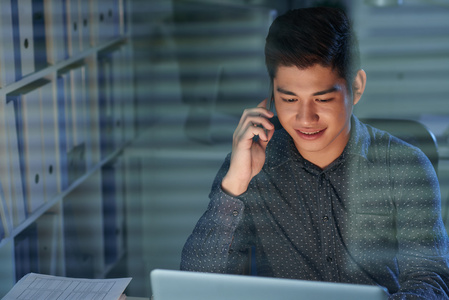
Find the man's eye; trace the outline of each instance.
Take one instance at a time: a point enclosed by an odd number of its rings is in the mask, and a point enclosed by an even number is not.
[[[324,103],[329,102],[333,99],[316,99],[317,102]]]
[[[290,103],[292,103],[296,101],[296,99],[283,99],[283,101]]]

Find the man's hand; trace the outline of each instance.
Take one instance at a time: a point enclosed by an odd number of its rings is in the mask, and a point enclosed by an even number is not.
[[[243,194],[246,190],[252,178],[260,172],[264,164],[266,155],[265,152],[267,145],[274,133],[274,125],[268,119],[274,116],[272,112],[266,109],[267,99],[264,99],[256,108],[246,109],[243,114],[233,136],[233,142],[230,167],[222,182],[222,189],[227,193],[231,195],[236,196]]]

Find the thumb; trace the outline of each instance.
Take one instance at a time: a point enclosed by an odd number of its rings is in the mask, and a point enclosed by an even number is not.
[[[266,141],[258,140],[260,141],[260,145],[263,150],[265,150],[269,142],[272,138],[274,134],[275,130],[274,128],[271,130],[267,130],[267,139]]]

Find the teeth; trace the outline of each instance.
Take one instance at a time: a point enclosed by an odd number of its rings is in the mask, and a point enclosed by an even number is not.
[[[303,134],[310,135],[316,134],[320,132],[321,131],[317,131],[315,132],[302,132]]]

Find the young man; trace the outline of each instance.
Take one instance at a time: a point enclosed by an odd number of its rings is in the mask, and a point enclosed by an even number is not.
[[[421,151],[384,132],[363,124],[352,114],[353,106],[361,99],[366,83],[366,74],[360,67],[357,43],[347,18],[341,11],[329,8],[311,8],[291,11],[275,20],[270,28],[266,41],[266,62],[273,89],[272,98],[282,129],[275,130],[272,120],[274,114],[266,108],[267,100],[263,101],[256,107],[245,111],[234,134],[232,152],[226,159],[213,184],[208,209],[199,221],[183,250],[181,269],[208,272],[246,274],[251,260],[256,262],[250,271],[261,276],[378,285],[385,287],[391,295],[391,299],[447,299],[449,294],[449,257],[448,238],[441,218],[439,185],[432,165]]]

